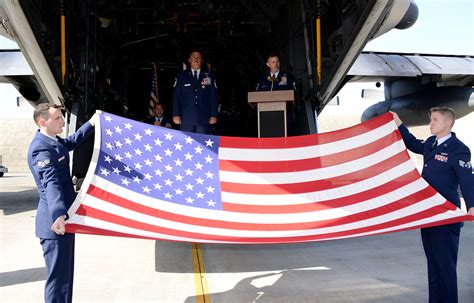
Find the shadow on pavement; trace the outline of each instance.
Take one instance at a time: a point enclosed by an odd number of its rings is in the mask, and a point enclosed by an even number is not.
[[[4,215],[11,215],[23,212],[37,209],[38,203],[38,192],[36,188],[31,189],[15,192],[0,192],[0,210],[3,210]]]
[[[45,266],[40,268],[36,268],[26,269],[8,272],[0,273],[0,287],[2,287],[20,284],[33,282],[45,280],[47,275]]]

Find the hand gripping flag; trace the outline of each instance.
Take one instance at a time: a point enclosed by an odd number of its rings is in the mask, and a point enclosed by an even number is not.
[[[409,156],[391,114],[387,114],[350,128],[328,133],[285,138],[252,138],[222,137],[182,132],[150,125],[104,113],[96,127],[93,158],[81,190],[69,211],[68,232],[83,233],[204,243],[289,243],[338,239],[379,234],[469,220],[469,216],[440,195],[421,178]]]

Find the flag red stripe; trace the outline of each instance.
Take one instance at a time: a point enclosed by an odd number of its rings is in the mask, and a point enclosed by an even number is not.
[[[154,239],[156,238],[147,237],[136,235],[125,233],[118,232],[104,229],[97,228],[89,226],[71,223],[67,223],[66,226],[66,232],[69,233],[80,233],[84,234],[101,235],[109,236],[122,237],[127,237],[143,239]]]
[[[226,192],[250,194],[294,194],[331,189],[358,182],[378,175],[406,161],[407,157],[406,151],[403,151],[385,160],[363,169],[336,177],[328,179],[296,183],[276,184],[245,184],[226,182],[220,182],[222,192]]]
[[[391,121],[393,118],[392,114],[387,113],[375,119],[373,119],[346,129],[325,133],[291,137],[275,138],[263,138],[259,139],[253,138],[230,137],[220,136],[220,148],[236,148],[259,149],[273,149],[290,148],[310,146],[334,142],[363,134],[383,125]]]
[[[392,227],[431,217],[445,212],[448,202],[438,206],[432,207],[423,211],[401,218],[386,222],[364,227],[348,230],[315,235],[311,235],[290,237],[253,237],[255,238],[215,235],[198,233],[189,231],[177,230],[136,221],[113,214],[105,212],[89,207],[81,206],[78,210],[78,215],[86,215],[89,217],[140,230],[164,234],[172,236],[190,238],[205,242],[206,241],[246,242],[255,243],[280,243],[295,242],[315,240],[323,240],[328,238],[349,236],[360,233],[366,233],[375,232],[378,230]],[[436,222],[431,225],[437,225]]]
[[[398,132],[393,131],[393,132],[373,142],[363,146],[341,152],[319,157],[298,160],[276,161],[245,161],[219,160],[219,170],[224,171],[255,173],[286,172],[301,171],[336,165],[366,157],[391,145],[396,141],[401,140],[401,137]]]
[[[158,218],[192,225],[227,229],[238,230],[269,231],[303,230],[324,227],[330,227],[372,218],[379,216],[383,214],[415,204],[429,196],[433,196],[436,192],[432,188],[428,187],[410,196],[383,206],[362,212],[339,218],[326,220],[320,220],[309,222],[287,223],[275,224],[263,223],[234,222],[218,220],[197,218],[168,212],[145,206],[129,200],[111,194],[104,190],[95,187],[89,194],[99,199],[106,200],[112,199],[114,205],[146,215]],[[81,205],[77,211],[79,215],[89,216],[93,215],[88,210],[93,208],[89,206]]]
[[[233,212],[256,213],[276,214],[281,213],[295,213],[317,211],[332,208],[336,208],[358,203],[358,202],[372,199],[390,192],[415,181],[420,178],[417,171],[414,170],[410,172],[386,183],[368,190],[339,198],[332,199],[326,203],[322,201],[320,201],[313,203],[297,204],[285,205],[266,205],[244,204],[231,203],[223,201],[223,209]]]

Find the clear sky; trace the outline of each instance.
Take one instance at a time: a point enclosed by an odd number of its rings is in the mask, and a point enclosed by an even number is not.
[[[474,0],[415,0],[419,10],[419,16],[415,25],[408,29],[404,30],[400,30],[394,29],[378,38],[368,43],[364,50],[369,51],[433,54],[464,55],[474,55]],[[20,114],[17,110],[15,111],[17,92],[13,89],[5,89],[5,85],[0,85],[0,102],[4,110],[2,115],[13,113],[13,115]],[[15,43],[1,36],[0,37],[0,49],[13,49],[18,48]],[[360,95],[360,87],[358,87],[356,93],[350,92],[351,100],[356,96]],[[371,88],[375,88],[373,85],[367,84]],[[362,102],[369,103],[368,99]],[[362,108],[359,103],[356,107]],[[342,96],[341,102],[345,101]],[[358,86],[353,84],[348,85]],[[341,92],[343,97],[344,92]]]
[[[474,0],[414,0],[419,9],[419,14],[417,22],[410,28],[405,30],[399,30],[395,29],[368,43],[365,50],[372,51],[435,54],[462,55],[474,55]]]

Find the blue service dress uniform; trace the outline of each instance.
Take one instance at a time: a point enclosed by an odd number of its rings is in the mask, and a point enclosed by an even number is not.
[[[424,166],[422,172],[422,177],[447,200],[460,207],[460,198],[457,190],[459,185],[468,209],[474,206],[474,175],[472,174],[471,155],[469,148],[456,137],[455,133],[451,133],[451,137],[437,146],[435,136],[431,136],[425,141],[416,139],[404,125],[400,125],[399,130],[408,149],[415,153],[423,155]],[[445,225],[420,229],[425,253],[427,258],[429,287],[429,302],[445,302],[454,303],[458,301],[457,292],[457,277],[456,270],[460,230],[463,223],[454,223]]]
[[[276,78],[272,78],[270,74],[265,75],[260,77],[256,87],[256,91],[266,91],[289,90],[296,90],[295,80],[292,74],[288,72],[284,72],[280,71]]]
[[[210,134],[211,130],[211,126],[209,123],[209,117],[217,117],[218,113],[218,106],[216,80],[212,72],[201,70],[197,81],[190,69],[183,71],[179,72],[175,80],[173,97],[172,116],[181,116],[181,121],[180,130],[185,131]]]
[[[47,278],[45,288],[45,302],[71,302],[72,298],[74,267],[74,234],[58,235],[51,230],[51,226],[58,217],[67,215],[67,211],[73,202],[76,196],[70,175],[69,152],[75,148],[94,131],[94,127],[88,122],[67,138],[56,137],[57,140],[47,136],[38,131],[33,139],[28,152],[28,164],[37,186],[39,194],[39,202],[36,215],[35,226],[35,234],[40,239],[47,270]]]

